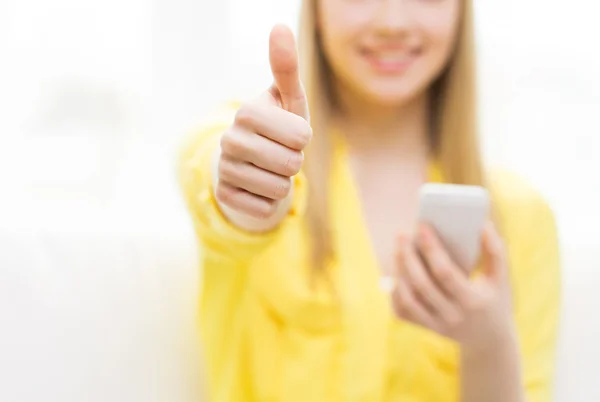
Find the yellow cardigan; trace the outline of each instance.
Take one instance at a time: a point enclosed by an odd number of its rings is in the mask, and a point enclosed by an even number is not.
[[[380,402],[454,402],[459,400],[459,351],[454,343],[433,333],[394,318],[387,296],[380,290],[378,269],[361,216],[357,194],[342,153],[336,153],[331,184],[332,222],[338,259],[330,268],[337,292],[337,299],[322,289],[312,293],[308,286],[307,232],[302,218],[307,189],[303,175],[297,176],[293,208],[281,226],[270,233],[258,235],[244,232],[228,222],[217,207],[211,187],[211,159],[219,141],[219,135],[230,123],[230,117],[224,117],[215,124],[205,127],[187,142],[180,159],[179,178],[201,247],[202,288],[200,305],[202,336],[210,397],[215,402],[285,401],[290,402]],[[559,255],[556,229],[552,212],[539,194],[522,181],[505,173],[497,173],[490,178],[492,196],[499,209],[509,254],[515,311],[523,358],[524,384],[529,402],[547,402],[551,400],[560,293]],[[442,173],[433,165],[430,181],[443,181]]]

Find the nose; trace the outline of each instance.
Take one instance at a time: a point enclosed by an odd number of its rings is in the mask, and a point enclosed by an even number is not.
[[[411,10],[409,3],[414,0],[381,0],[379,3],[378,11],[374,22],[378,30],[383,34],[391,35],[401,33],[411,28],[414,22]]]

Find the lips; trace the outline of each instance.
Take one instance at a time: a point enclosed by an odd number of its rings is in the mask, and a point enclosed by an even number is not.
[[[419,55],[419,51],[405,50],[381,50],[361,49],[361,55],[374,70],[380,73],[391,74],[398,74],[406,71],[415,61]]]

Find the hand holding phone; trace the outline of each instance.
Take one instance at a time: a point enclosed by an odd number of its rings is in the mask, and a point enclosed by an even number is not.
[[[490,212],[490,198],[488,192],[485,188],[478,186],[432,183],[426,183],[421,187],[419,205],[418,224],[426,224],[435,230],[441,241],[455,263],[468,274],[472,272],[479,258],[481,246],[481,234]],[[385,275],[380,281],[380,287],[385,291],[390,292],[394,285],[394,278]]]
[[[390,297],[393,309],[398,318],[426,328],[457,342],[462,346],[477,349],[493,347],[498,342],[515,337],[512,317],[510,285],[503,242],[489,218],[490,199],[487,191],[483,187],[440,184],[427,184],[422,187],[420,196],[419,227],[414,235],[401,236],[398,241],[397,267],[393,277]],[[481,253],[482,260],[481,275],[473,277],[467,276],[477,265]]]

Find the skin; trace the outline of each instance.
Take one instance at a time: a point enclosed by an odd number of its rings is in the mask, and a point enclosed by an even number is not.
[[[267,231],[278,225],[288,212],[292,193],[292,177],[300,171],[303,160],[302,150],[309,144],[312,134],[305,91],[299,77],[298,57],[294,36],[288,27],[278,25],[272,29],[269,41],[269,58],[274,81],[273,85],[258,98],[242,105],[235,116],[234,123],[221,137],[221,149],[218,158],[218,179],[215,190],[216,198],[226,216],[236,225],[246,230],[254,232]]]
[[[451,259],[434,232],[424,226],[414,238],[397,233],[407,231],[416,215],[416,196],[428,162],[427,89],[447,64],[455,43],[460,7],[460,0],[323,0],[318,3],[318,24],[324,53],[334,74],[334,90],[339,106],[337,121],[350,147],[350,160],[372,243],[382,269],[395,277],[395,287],[389,298],[399,319],[409,321],[456,341],[461,347],[461,397],[463,402],[517,402],[525,400],[520,380],[519,352],[512,318],[506,254],[499,236],[490,222],[482,237],[483,271],[477,279],[469,279],[465,273],[469,267],[459,267]],[[312,137],[305,94],[298,72],[298,56],[293,35],[287,27],[276,26],[270,34],[270,63],[275,83],[258,98],[243,105],[230,128],[222,135],[215,190],[217,201],[230,221],[245,230],[258,232],[275,228],[287,214],[294,176],[301,169],[304,149]]]
[[[482,240],[483,265],[482,275],[470,280],[465,274],[465,270],[454,263],[431,228],[422,225],[414,242],[401,235],[398,242],[396,285],[392,293],[392,304],[398,317],[429,329],[455,341],[461,346],[461,387],[462,401],[520,402],[525,400],[521,379],[520,357],[512,315],[509,279],[504,246],[491,221],[483,231]]]
[[[383,1],[363,0],[324,0],[318,2],[319,29],[325,55],[345,95],[355,100],[361,97],[361,103],[374,110],[374,106],[397,109],[399,105],[405,105],[419,95],[424,94],[434,78],[443,70],[453,50],[458,24],[460,5],[458,0],[387,0]],[[379,71],[372,63],[386,55],[391,60],[410,63],[401,71]]]

